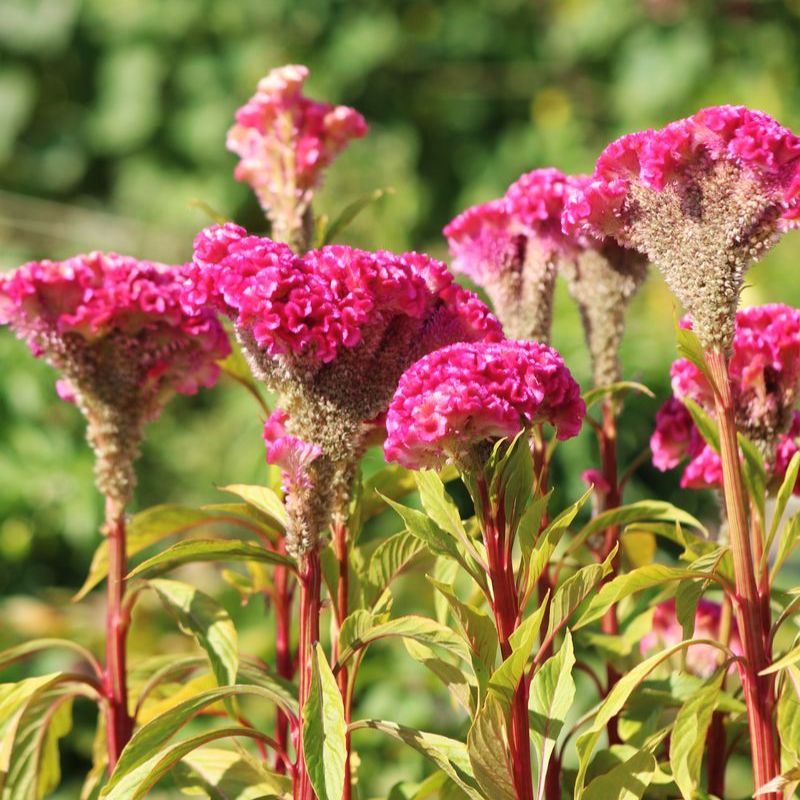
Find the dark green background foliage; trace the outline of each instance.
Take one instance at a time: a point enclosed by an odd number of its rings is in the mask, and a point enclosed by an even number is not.
[[[330,173],[317,208],[327,213],[377,187],[394,187],[395,193],[364,213],[346,233],[347,241],[367,247],[415,248],[446,255],[439,229],[464,206],[499,195],[520,172],[550,164],[568,171],[589,171],[602,145],[622,132],[663,123],[712,103],[743,103],[768,111],[789,127],[800,128],[800,1],[735,2],[672,0],[442,0],[82,0],[0,0],[0,266],[8,269],[29,258],[62,257],[89,249],[110,249],[165,261],[187,260],[193,234],[209,220],[190,203],[196,198],[257,231],[265,225],[249,189],[232,180],[234,157],[223,148],[234,110],[251,95],[258,79],[272,67],[292,61],[310,65],[312,95],[357,106],[371,122],[370,136],[352,146]],[[77,411],[56,399],[51,371],[6,332],[0,336],[0,578],[4,643],[38,635],[71,632],[97,641],[101,601],[71,608],[66,599],[81,582],[97,539],[100,502],[92,486],[92,464]],[[199,503],[218,498],[213,485],[265,479],[258,410],[241,389],[223,381],[216,390],[176,401],[151,428],[141,462],[137,507],[168,501]],[[673,355],[672,301],[655,275],[635,303],[624,353],[626,376],[646,382],[659,398],[631,400],[620,430],[624,462],[646,447],[655,409],[668,390],[668,364]],[[359,713],[439,730],[459,725],[445,698],[433,705],[428,680],[407,657],[384,653],[364,666]],[[800,302],[800,282],[795,280],[800,239],[794,234],[751,272],[746,302]],[[396,779],[421,775],[421,763],[401,749],[363,736],[365,782],[372,794],[384,796]],[[561,288],[554,337],[578,377],[588,371],[578,318]],[[586,436],[562,448],[555,476],[563,499],[579,494],[581,470],[592,465],[594,446]],[[631,498],[653,492],[713,515],[710,499],[677,490],[677,475],[662,476],[646,466],[629,488]],[[179,649],[186,643],[147,605],[133,634],[132,652]],[[239,614],[243,650],[267,655],[271,645],[259,602]],[[70,774],[80,768],[92,734],[81,726],[71,738]],[[231,592],[221,595],[233,611],[238,600]],[[385,681],[389,664],[398,666],[394,681]],[[216,573],[207,569],[198,577],[208,584]],[[397,600],[407,608],[415,592]]]

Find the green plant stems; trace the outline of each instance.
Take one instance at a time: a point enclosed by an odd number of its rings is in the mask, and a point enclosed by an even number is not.
[[[728,373],[728,362],[725,353],[717,349],[710,349],[705,353],[713,388],[719,430],[724,492],[734,570],[735,596],[732,600],[744,651],[745,663],[739,665],[750,730],[751,749],[756,790],[780,774],[780,766],[776,745],[777,734],[774,720],[773,682],[771,677],[758,674],[770,664],[767,648],[769,629],[765,629],[749,527],[747,517],[732,396]],[[780,792],[761,795],[765,800],[780,800]]]
[[[126,641],[129,624],[128,614],[123,603],[127,570],[126,535],[124,508],[112,500],[107,498],[105,528],[108,544],[108,568],[106,624],[106,660],[104,680],[109,771],[113,771],[121,753],[131,736],[133,728],[133,719],[129,714],[126,671]]]

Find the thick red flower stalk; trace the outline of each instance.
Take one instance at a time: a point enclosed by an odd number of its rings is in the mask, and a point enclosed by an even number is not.
[[[303,85],[309,74],[308,68],[300,65],[288,65],[273,70],[259,82],[255,95],[236,112],[236,124],[228,131],[227,146],[240,158],[234,177],[251,185],[272,225],[272,236],[302,250],[309,240],[310,208],[314,193],[322,181],[324,170],[351,141],[366,135],[367,125],[361,114],[349,107],[311,100],[303,95]]]
[[[157,416],[174,393],[193,394],[202,386],[212,386],[220,372],[216,362],[229,352],[228,340],[219,322],[209,310],[186,311],[181,304],[183,269],[138,260],[114,254],[93,253],[59,262],[31,262],[0,278],[0,324],[7,324],[28,343],[35,356],[43,358],[60,372],[59,395],[77,404],[88,421],[87,438],[96,455],[96,483],[106,500],[105,533],[108,537],[109,563],[107,625],[107,657],[104,687],[106,696],[109,761],[112,769],[133,728],[127,702],[125,643],[129,618],[123,602],[126,570],[125,509],[135,486],[134,464],[145,423]]]
[[[387,414],[386,458],[413,469],[435,468],[447,460],[454,461],[477,489],[476,505],[485,545],[493,608],[503,659],[512,655],[511,636],[522,622],[523,606],[513,564],[514,530],[508,527],[503,497],[491,499],[483,467],[495,441],[546,423],[555,427],[558,438],[567,439],[579,432],[586,409],[578,387],[557,351],[536,342],[506,341],[495,343],[454,344],[425,356],[403,374]],[[523,677],[515,691],[507,734],[513,781],[518,798],[533,800],[528,713],[528,681]]]

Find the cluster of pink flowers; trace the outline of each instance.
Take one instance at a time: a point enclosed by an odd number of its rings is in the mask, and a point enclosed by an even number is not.
[[[504,341],[497,343],[460,343],[438,350],[421,359],[403,374],[387,415],[386,459],[414,469],[436,467],[448,458],[459,460],[474,446],[488,440],[514,436],[525,427],[547,422],[555,427],[559,439],[566,439],[578,434],[586,411],[579,387],[557,352],[544,344],[521,341]]]
[[[671,599],[656,605],[654,612],[652,628],[640,641],[641,654],[648,654],[657,649],[668,648],[684,641],[683,629],[677,618],[675,600]],[[705,599],[701,599],[696,610],[693,637],[719,641],[722,612],[721,604]],[[719,649],[710,645],[701,644],[692,646],[686,651],[686,669],[691,673],[703,678],[709,678],[720,665],[722,653]],[[729,646],[733,653],[738,656],[742,655],[742,646],[735,622],[733,620]]]
[[[733,335],[733,316],[747,267],[773,243],[780,231],[796,224],[800,215],[800,139],[767,115],[743,107],[723,106],[708,108],[664,128],[627,135],[609,145],[599,158],[591,182],[568,198],[562,221],[564,230],[602,237],[613,235],[621,245],[641,251],[662,270],[669,285],[693,317],[701,342],[707,347],[727,348]]]
[[[418,320],[421,334],[434,335],[455,320],[466,338],[500,337],[500,326],[485,306],[475,296],[456,285],[444,264],[419,253],[395,254],[384,251],[373,253],[345,246],[329,246],[297,256],[286,246],[263,237],[249,236],[243,228],[228,224],[204,229],[195,240],[195,256],[185,294],[185,303],[193,309],[211,306],[233,319],[237,328],[270,358],[282,357],[301,366],[306,374],[334,361],[342,351],[362,345],[372,347],[375,331],[382,332],[397,318]]]
[[[320,184],[324,170],[352,139],[363,137],[367,131],[367,125],[361,114],[351,108],[312,100],[303,95],[303,85],[310,72],[305,66],[289,65],[273,70],[259,82],[256,94],[236,112],[236,123],[228,133],[227,147],[241,158],[234,177],[250,184],[273,224],[273,235],[287,242],[302,227],[304,214],[309,208],[314,191]]]
[[[776,481],[781,479],[792,455],[797,449],[796,439],[800,430],[800,416],[795,410],[800,389],[800,311],[781,304],[769,304],[740,310],[736,316],[736,328],[729,368],[737,424],[767,455]],[[721,465],[719,455],[704,442],[682,402],[683,397],[699,403],[709,413],[713,413],[714,400],[711,388],[702,371],[686,359],[678,359],[671,367],[673,395],[656,415],[656,428],[651,440],[654,466],[662,470],[672,469],[685,459],[691,459],[682,476],[682,486],[696,488],[721,485]]]
[[[88,422],[87,437],[96,454],[96,476],[98,488],[121,509],[127,504],[136,481],[133,469],[145,421],[155,418],[174,393],[193,394],[202,386],[213,386],[219,374],[218,360],[230,353],[227,335],[210,309],[186,310],[183,303],[184,268],[167,266],[112,254],[94,253],[60,262],[46,261],[29,263],[0,278],[0,324],[8,324],[28,343],[35,355],[43,357],[62,373],[57,386],[60,397],[78,404]]]
[[[133,371],[138,381],[137,391],[146,400],[147,416],[155,416],[171,392],[194,394],[199,388],[213,385],[219,374],[218,361],[229,353],[228,337],[210,310],[186,311],[182,302],[184,269],[167,266],[118,255],[94,252],[59,262],[49,261],[31,262],[0,278],[0,324],[8,324],[28,343],[35,355],[44,357],[66,372],[67,381],[79,380],[79,376],[70,374],[77,365],[68,363],[76,348],[109,350],[108,356],[121,368]],[[62,382],[59,391],[64,395],[88,390],[87,386],[66,387]]]

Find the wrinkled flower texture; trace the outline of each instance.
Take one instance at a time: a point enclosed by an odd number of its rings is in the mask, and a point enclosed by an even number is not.
[[[579,433],[586,410],[579,387],[560,356],[552,347],[536,342],[507,340],[495,343],[459,343],[436,351],[421,359],[403,374],[387,414],[387,436],[384,448],[386,459],[412,469],[440,467],[447,459],[460,463],[473,448],[492,440],[514,436],[525,428],[546,422],[554,426],[559,439],[567,439]]]
[[[800,433],[800,415],[795,409],[800,389],[800,310],[780,304],[768,304],[740,310],[736,316],[736,328],[729,368],[737,425],[765,453],[775,481],[782,479],[792,455],[798,450],[797,438]],[[710,385],[701,370],[686,359],[678,359],[672,364],[671,373],[674,396],[667,401],[656,416],[656,426],[651,441],[654,465],[661,470],[671,470],[687,457],[689,461],[680,484],[690,488],[720,487],[723,480],[719,455],[704,442],[682,400],[689,398],[702,406],[708,413],[713,414],[714,401]],[[689,320],[683,319],[681,325],[691,327]]]
[[[663,128],[626,135],[609,145],[598,159],[591,182],[568,198],[562,219],[564,230],[600,237],[613,235],[621,245],[641,251],[662,271],[667,282],[695,321],[695,328],[703,346],[727,350],[733,337],[733,320],[746,269],[774,243],[781,231],[797,225],[800,218],[800,139],[764,113],[737,106],[709,107]]]
[[[228,132],[227,147],[240,158],[234,177],[250,184],[275,227],[287,234],[302,225],[302,216],[309,207],[314,191],[320,184],[324,170],[351,140],[363,137],[367,131],[367,125],[362,115],[352,108],[311,100],[303,95],[303,87],[310,71],[303,65],[287,65],[273,70],[259,82],[256,93],[236,114],[236,123]]]
[[[671,599],[658,604],[654,610],[652,627],[640,640],[640,649],[644,656],[658,649],[668,648],[684,641],[683,629],[677,618],[675,599]],[[695,615],[695,622],[692,637],[719,640],[722,612],[721,604],[704,598],[699,601]],[[686,668],[688,672],[703,678],[709,678],[719,666],[720,650],[712,645],[701,644],[690,647],[686,652]],[[742,646],[735,620],[731,620],[732,628],[728,645],[733,653],[738,656],[742,655]]]
[[[201,387],[213,386],[219,374],[218,360],[229,354],[229,344],[224,330],[210,310],[187,311],[182,303],[184,268],[164,265],[110,253],[95,252],[61,261],[31,262],[0,278],[0,324],[9,324],[29,345],[34,354],[62,370],[71,385],[59,384],[59,394],[69,399],[76,392],[89,391],[102,394],[105,388],[108,402],[126,402],[125,390],[132,389],[137,393],[136,403],[149,419],[157,415],[171,393],[193,394]],[[112,373],[87,372],[93,365]]]

